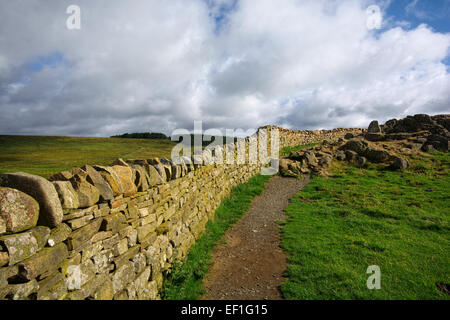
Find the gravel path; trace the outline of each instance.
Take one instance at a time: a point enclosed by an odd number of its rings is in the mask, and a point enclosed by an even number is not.
[[[276,175],[268,182],[265,190],[261,195],[254,198],[250,209],[241,220],[225,233],[226,243],[218,245],[212,252],[214,264],[204,282],[205,294],[201,299],[212,300],[232,299],[243,300],[274,300],[283,299],[278,286],[284,281],[282,275],[287,266],[287,256],[280,247],[280,231],[279,226],[276,222],[285,218],[283,209],[288,205],[289,198],[300,191],[309,181],[309,179],[300,180],[293,178],[285,178]]]

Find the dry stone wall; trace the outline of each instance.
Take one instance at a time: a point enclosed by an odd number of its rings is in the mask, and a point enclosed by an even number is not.
[[[223,164],[201,165],[194,164],[191,158],[184,158],[178,166],[168,160],[155,158],[143,160],[118,160],[110,166],[86,166],[57,174],[48,180],[40,177],[24,173],[8,173],[0,176],[0,299],[70,299],[74,300],[91,299],[145,299],[159,299],[164,275],[174,261],[185,257],[190,247],[202,234],[208,221],[214,218],[215,210],[234,185],[243,183],[261,171],[261,165],[231,165]],[[264,129],[279,129],[280,147],[291,146],[341,138],[348,132],[359,133],[360,129],[339,129],[328,131],[294,131],[271,126]],[[205,152],[203,157],[210,157],[212,152]]]

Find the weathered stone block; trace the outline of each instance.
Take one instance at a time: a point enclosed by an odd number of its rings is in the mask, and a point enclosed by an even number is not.
[[[116,257],[121,255],[128,251],[128,243],[127,239],[121,239],[113,248],[113,253]]]
[[[101,224],[104,218],[99,218],[93,220],[87,225],[73,232],[69,237],[67,242],[69,250],[76,250],[80,248],[93,237],[95,233],[97,233],[100,229]]]
[[[5,247],[8,252],[9,258],[9,264],[13,265],[32,256],[44,247],[50,233],[49,229],[45,227],[37,227],[33,229],[23,233],[0,237],[0,243]]]
[[[39,288],[38,282],[34,279],[30,281],[25,283],[17,284],[10,285],[2,290],[0,290],[0,299],[24,300],[25,300],[32,294],[37,292]]]
[[[128,205],[128,210],[127,219],[135,219],[139,217],[139,210],[136,205]]]
[[[56,174],[55,174],[49,178],[49,181],[69,181],[73,176],[73,172],[69,171],[63,171]]]
[[[112,167],[113,169],[116,173],[119,178],[121,184],[123,188],[124,197],[125,196],[129,196],[133,195],[138,192],[137,191],[137,187],[134,183],[133,176],[133,172],[131,168],[127,166],[124,166],[116,165]]]
[[[110,279],[106,279],[104,283],[97,289],[93,296],[95,300],[112,300],[114,295],[113,289],[112,282]]]
[[[139,243],[144,239],[148,236],[147,235],[156,230],[156,225],[155,223],[151,223],[144,226],[141,226],[137,228],[138,237],[137,238]]]
[[[60,272],[56,272],[51,276],[50,276],[45,279],[38,282],[39,286],[39,289],[37,293],[37,300],[55,300],[59,299],[63,297],[67,294],[67,290],[64,276]]]
[[[96,242],[83,249],[81,252],[82,257],[81,261],[84,262],[92,258],[97,254],[103,249],[103,246],[101,242]]]
[[[138,293],[138,299],[141,300],[157,300],[158,298],[158,286],[157,281],[149,281],[151,282],[147,282],[144,289],[141,293]]]
[[[126,223],[126,219],[124,215],[122,213],[118,212],[113,214],[112,214],[103,218],[103,222],[101,227],[101,231],[111,231],[115,233],[122,228],[122,225]]]
[[[135,277],[134,266],[132,262],[128,261],[116,271],[113,273],[112,280],[113,290],[114,294],[118,293],[119,292],[125,288],[129,283],[133,281]]]
[[[56,269],[60,263],[62,263],[68,255],[67,245],[61,243],[51,248],[45,248],[30,258],[26,260],[19,263],[19,276],[24,279],[29,280],[35,279],[40,275]]]
[[[114,265],[112,264],[114,256],[112,252],[112,248],[107,250],[103,250],[94,256],[92,258],[95,267],[96,273],[104,273],[110,271],[114,268]]]
[[[145,254],[141,253],[137,253],[132,259],[133,263],[134,263],[135,271],[136,274],[139,274],[144,271],[145,268],[147,264],[146,263],[146,258]]]
[[[119,177],[112,167],[96,166],[94,166],[94,169],[100,173],[104,179],[109,185],[111,188],[113,192],[113,196],[115,197],[123,194],[124,191],[122,185],[121,185]]]
[[[86,165],[81,168],[87,173],[87,175],[86,180],[97,188],[100,193],[100,200],[103,201],[107,201],[112,200],[114,196],[113,191],[110,185],[98,171],[94,169],[94,167],[87,165]]]
[[[69,181],[54,181],[53,183],[58,194],[62,205],[63,209],[76,209],[80,207],[80,202],[79,204],[78,196],[72,185]]]
[[[102,231],[97,233],[91,238],[91,242],[93,243],[101,241],[106,239],[112,237],[113,233],[110,231]]]
[[[67,273],[67,281],[66,279],[67,289],[70,291],[79,290],[86,284],[94,279],[96,273],[96,269],[93,262],[89,259],[79,265],[73,265],[68,268]]]
[[[62,222],[63,212],[61,204],[56,190],[53,184],[49,181],[41,177],[25,173],[6,173],[1,175],[0,176],[0,186],[13,188],[21,191],[29,195],[39,203],[40,211],[38,223],[39,225],[43,225],[51,227],[55,227]]]
[[[129,247],[133,247],[137,242],[137,237],[138,233],[136,229],[132,229],[128,235],[127,236],[128,245]]]
[[[71,228],[67,225],[65,223],[61,223],[60,225],[53,229],[52,229],[49,237],[47,242],[50,247],[52,247],[66,240],[72,232]]]
[[[79,206],[82,208],[86,208],[90,207],[94,205],[99,201],[100,197],[100,193],[98,189],[93,185],[86,180],[85,175],[77,174],[72,177],[70,181],[74,189],[77,194],[79,202]]]
[[[112,249],[114,245],[115,245],[119,242],[120,238],[118,234],[114,234],[113,236],[109,238],[102,241],[103,247],[106,249]]]
[[[92,295],[94,295],[98,287],[99,287],[105,282],[107,278],[106,275],[97,275],[96,277],[88,282],[78,290],[71,292],[67,295],[66,299],[71,300],[83,300],[87,298]]]
[[[116,271],[118,269],[126,263],[128,262],[139,253],[140,249],[140,247],[141,246],[137,245],[131,248],[123,254],[113,259],[114,264],[116,268],[115,267]]]
[[[149,180],[149,184],[150,186],[154,186],[162,184],[166,181],[166,178],[164,169],[162,165],[158,165],[152,166],[154,165],[150,165],[146,168],[148,169],[150,179]]]
[[[0,252],[0,267],[2,267],[8,264],[9,262],[9,254],[6,252]]]
[[[4,224],[0,223],[0,234],[7,232],[10,233],[14,233],[21,232],[36,226],[39,216],[39,204],[30,196],[20,191],[13,189],[0,187],[0,220],[4,221]]]
[[[71,220],[66,221],[66,222],[70,227],[73,231],[74,230],[78,229],[86,225],[92,220],[94,219],[94,215],[90,214],[92,215],[89,215],[78,218]]]
[[[135,289],[138,297],[142,296],[144,291],[147,287],[147,283],[148,283],[150,279],[151,269],[149,266],[142,271],[137,274],[139,274],[136,278],[135,283],[134,281],[135,287]]]

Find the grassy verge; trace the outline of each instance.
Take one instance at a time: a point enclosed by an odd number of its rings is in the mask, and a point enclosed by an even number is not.
[[[129,158],[142,159],[146,159],[156,157],[165,157],[169,158],[173,147],[176,143],[167,140],[145,139],[96,138],[60,137],[16,136],[0,136],[0,173],[7,172],[16,172],[20,171],[43,176],[47,178],[58,172],[87,164],[105,165],[109,164],[118,158],[131,159]]]
[[[270,176],[263,176],[259,175],[250,179],[247,183],[234,187],[231,192],[229,197],[226,198],[217,209],[215,213],[215,218],[207,223],[205,233],[190,249],[187,258],[183,264],[175,264],[172,271],[166,278],[163,285],[162,298],[172,300],[191,300],[198,299],[204,292],[202,286],[203,279],[206,275],[212,263],[210,253],[211,249],[219,243],[228,228],[237,222],[249,209],[252,199],[257,195],[261,194],[265,187],[265,183],[269,180]]]
[[[315,177],[311,183],[292,199],[286,210],[288,218],[282,229],[282,246],[290,255],[286,281],[282,286],[282,292],[287,299],[449,299],[450,296],[437,289],[436,282],[450,284],[450,199],[449,154],[437,153],[431,157],[410,159],[413,168],[405,172],[393,172],[370,166],[366,170],[338,164],[334,169],[334,176],[327,178]],[[367,290],[366,282],[369,276],[366,272],[369,265],[378,265],[381,270],[381,290]]]

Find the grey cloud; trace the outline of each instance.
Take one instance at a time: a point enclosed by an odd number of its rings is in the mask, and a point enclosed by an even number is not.
[[[268,0],[239,0],[235,6],[233,0],[154,1],[77,0],[82,10],[82,31],[68,31],[65,27],[65,9],[73,1],[2,1],[0,13],[0,134],[27,134],[105,136],[134,131],[161,131],[169,134],[176,128],[192,129],[194,120],[203,120],[205,128],[255,128],[261,125],[276,124],[305,129],[309,129],[367,125],[371,119],[385,120],[418,112],[435,113],[450,112],[450,76],[447,67],[441,62],[449,55],[450,35],[435,32],[425,26],[412,30],[389,28],[376,35],[365,27],[365,0],[339,1],[327,0],[285,1],[281,3]],[[38,58],[50,56],[56,52],[62,56],[63,62],[32,71],[29,64]],[[223,15],[221,32],[216,31],[215,19]],[[384,9],[390,1],[379,1]]]

